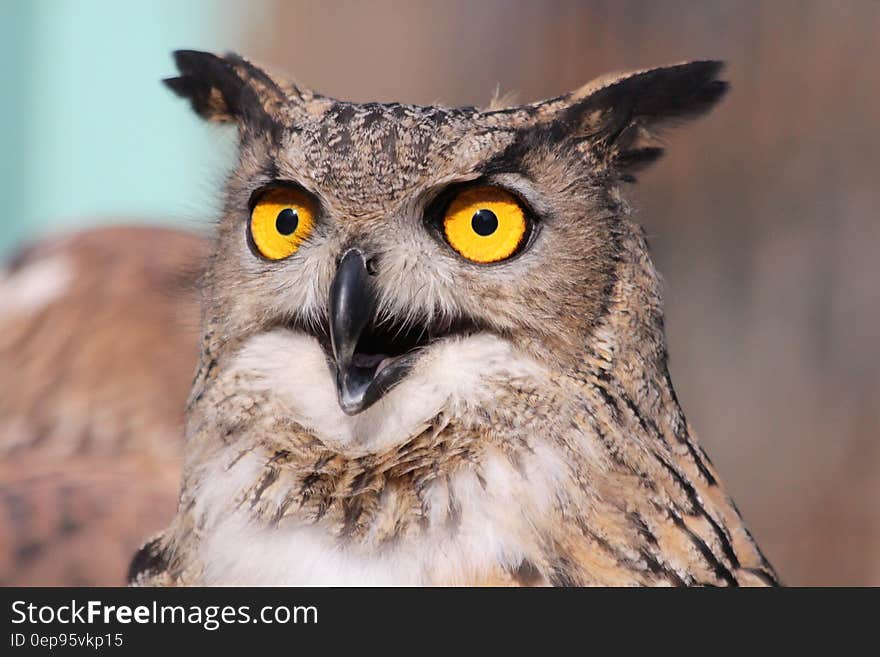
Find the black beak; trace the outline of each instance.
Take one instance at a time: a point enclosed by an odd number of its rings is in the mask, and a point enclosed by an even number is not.
[[[353,415],[366,409],[384,395],[409,369],[408,358],[389,358],[390,354],[359,353],[358,345],[365,333],[375,320],[377,305],[376,296],[364,253],[359,249],[351,248],[343,255],[331,286],[329,303],[331,344],[335,366],[339,405],[346,414]]]

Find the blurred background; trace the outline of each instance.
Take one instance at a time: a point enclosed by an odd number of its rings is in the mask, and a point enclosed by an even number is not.
[[[880,3],[873,0],[740,2],[695,0],[442,0],[296,1],[166,0],[0,0],[0,45],[4,101],[0,106],[0,188],[4,205],[0,247],[6,266],[0,281],[0,584],[122,583],[132,549],[173,515],[179,466],[180,422],[195,360],[198,314],[194,284],[205,247],[193,234],[209,232],[223,175],[234,157],[234,131],[202,124],[157,81],[172,74],[171,49],[238,50],[327,95],[351,100],[485,105],[497,87],[525,103],[571,90],[600,74],[701,58],[724,58],[733,92],[709,117],[669,135],[668,156],[629,190],[664,280],[671,370],[683,407],[761,545],[788,585],[880,585],[880,132]],[[164,231],[116,227],[124,224],[161,225]]]

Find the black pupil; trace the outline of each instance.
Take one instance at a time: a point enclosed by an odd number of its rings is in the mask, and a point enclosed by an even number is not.
[[[498,226],[498,219],[493,211],[486,209],[481,209],[473,215],[471,223],[473,229],[478,235],[487,236],[495,232]]]
[[[276,221],[276,228],[279,233],[283,235],[291,235],[297,229],[298,223],[298,215],[296,211],[290,208],[286,208],[278,214]]]

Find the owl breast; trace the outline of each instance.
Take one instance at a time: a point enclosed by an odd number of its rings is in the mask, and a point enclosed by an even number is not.
[[[521,569],[522,564],[538,562],[541,550],[534,531],[548,514],[556,489],[550,473],[556,466],[549,457],[543,464],[537,456],[526,468],[544,468],[542,485],[520,491],[522,479],[502,454],[485,459],[483,480],[473,471],[463,470],[448,478],[439,479],[424,489],[418,511],[425,514],[418,523],[389,541],[401,509],[398,492],[387,492],[372,512],[369,525],[360,537],[341,540],[331,526],[292,518],[277,525],[266,524],[245,512],[219,516],[213,531],[208,533],[200,550],[205,583],[236,585],[350,585],[361,586],[406,585],[467,585],[498,582]],[[260,464],[251,463],[255,473]]]
[[[503,581],[540,553],[535,527],[546,521],[561,492],[566,471],[562,453],[537,439],[528,450],[510,450],[485,439],[487,410],[505,402],[498,389],[528,388],[548,378],[544,368],[500,338],[487,335],[451,338],[428,346],[409,376],[374,406],[352,417],[340,411],[330,365],[315,338],[282,329],[250,339],[214,387],[222,391],[224,379],[235,383],[235,399],[225,403],[251,409],[249,426],[225,444],[201,452],[191,475],[195,517],[204,530],[198,547],[200,579],[210,583],[296,585],[462,584]],[[227,406],[217,417],[242,418]]]

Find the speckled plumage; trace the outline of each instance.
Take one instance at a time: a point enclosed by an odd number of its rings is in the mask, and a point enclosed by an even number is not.
[[[205,118],[238,123],[241,138],[240,163],[228,182],[224,213],[204,286],[204,328],[201,362],[188,407],[188,434],[179,511],[170,528],[144,546],[132,564],[131,581],[137,584],[737,585],[776,583],[776,576],[747,531],[682,413],[669,378],[659,285],[641,229],[630,220],[620,186],[661,153],[649,141],[651,128],[700,114],[714,104],[726,89],[716,62],[697,62],[599,80],[574,93],[534,105],[498,110],[342,103],[305,91],[236,57],[186,52],[176,55],[181,75],[168,83]],[[436,339],[418,349],[411,372],[377,404],[351,417],[337,407],[326,349],[327,298],[339,257],[355,244],[373,257],[380,319],[393,324],[423,326]],[[523,254],[491,267],[466,262],[433,233],[424,215],[445,189],[475,180],[514,189],[538,215],[536,236]],[[255,257],[246,240],[247,204],[255,189],[277,180],[297,183],[320,198],[323,216],[314,236],[291,258],[273,263]]]

